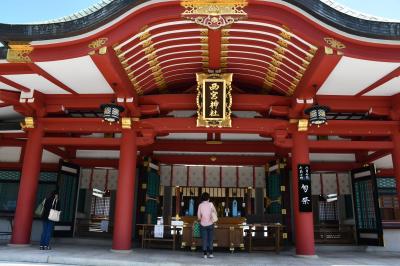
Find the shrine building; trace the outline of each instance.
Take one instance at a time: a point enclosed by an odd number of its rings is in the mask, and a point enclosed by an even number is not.
[[[200,249],[201,242],[193,230],[201,194],[207,191],[218,212],[214,244],[216,248],[233,252],[242,250],[295,248],[297,255],[314,256],[316,245],[327,244],[377,246],[384,250],[399,250],[400,220],[400,22],[373,17],[342,8],[331,0],[154,0],[146,1],[124,0],[105,0],[71,16],[46,22],[22,25],[0,24],[0,187],[0,236],[14,246],[25,246],[39,239],[42,221],[34,215],[34,210],[47,194],[57,187],[60,191],[61,219],[55,226],[55,237],[110,239],[114,252],[130,251],[136,244],[149,247],[162,245],[184,250]]]

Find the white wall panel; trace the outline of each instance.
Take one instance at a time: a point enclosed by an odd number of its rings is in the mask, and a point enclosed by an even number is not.
[[[171,166],[169,165],[160,165],[160,184],[163,186],[170,186],[171,184]]]
[[[222,187],[236,187],[237,185],[237,172],[236,174],[237,168],[235,167],[223,167],[221,168],[222,174],[222,178],[221,183]]]
[[[206,169],[206,179],[205,183],[206,187],[219,187],[220,185],[220,168],[222,167],[216,166],[207,166]]]
[[[40,67],[60,81],[75,91],[81,94],[113,93],[112,89],[97,67],[89,56],[82,57],[64,60],[43,62],[39,62],[37,63]]]
[[[19,162],[21,150],[21,147],[0,147],[0,162]]]
[[[42,155],[42,157],[41,162],[44,163],[58,163],[60,159],[60,157],[44,149]]]
[[[188,171],[187,166],[181,165],[174,165],[172,171],[172,184],[175,186],[187,186],[187,173],[188,175],[187,169]]]
[[[344,56],[339,62],[317,93],[319,95],[354,95],[363,90],[392,71],[400,65],[400,63],[381,62],[352,58]]]
[[[202,166],[189,166],[188,181],[188,185],[191,187],[203,187],[204,183],[204,167]]]
[[[238,187],[253,187],[253,167],[250,167],[247,166],[243,167],[238,167],[239,175],[239,182]]]
[[[37,74],[19,74],[17,75],[4,75],[4,77],[32,90],[36,90],[41,92],[45,94],[70,94],[70,93],[62,89],[56,85],[45,78]]]
[[[390,154],[380,159],[376,160],[373,162],[378,169],[381,168],[385,169],[389,168],[393,168],[393,166],[392,155]]]
[[[368,96],[392,96],[398,93],[400,93],[400,77],[396,77],[398,78],[394,78],[378,87],[373,90],[370,91],[363,95]]]

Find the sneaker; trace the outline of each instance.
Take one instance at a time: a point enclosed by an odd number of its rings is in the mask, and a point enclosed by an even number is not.
[[[44,249],[47,250],[51,250],[51,247],[49,246],[45,246]]]
[[[40,250],[44,250],[44,246],[40,246],[39,250],[40,248]]]
[[[204,258],[207,259],[207,255],[204,255]]]
[[[214,258],[214,255],[213,254],[209,254],[208,257],[209,258]]]

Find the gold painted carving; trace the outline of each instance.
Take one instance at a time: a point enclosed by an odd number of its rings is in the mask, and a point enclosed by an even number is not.
[[[281,47],[282,46],[277,46],[275,49],[275,51],[279,53],[280,54],[284,55],[285,53],[285,48]]]
[[[298,131],[307,131],[308,129],[308,119],[299,119],[298,122]]]
[[[122,129],[131,129],[131,118],[123,117],[121,120]]]
[[[325,37],[324,40],[330,47],[335,49],[340,50],[346,48],[346,46],[344,44],[337,40],[333,38],[329,37]]]
[[[194,21],[195,23],[206,27],[210,29],[218,29],[230,25],[239,20],[247,17],[247,13],[242,9],[248,5],[247,0],[182,0],[181,5],[186,9],[182,14],[183,18]]]
[[[197,127],[232,127],[231,116],[232,97],[231,93],[232,89],[231,85],[233,73],[215,74],[196,73],[197,87],[197,95],[196,99],[197,107]],[[210,105],[206,107],[206,103]]]
[[[32,62],[29,56],[30,54],[34,49],[29,43],[19,42],[11,42],[8,44],[9,48],[7,52],[7,61],[11,63],[30,63]]]
[[[34,122],[34,118],[32,117],[25,117],[24,122],[21,122],[20,125],[22,129],[33,129],[35,126]]]
[[[97,49],[104,45],[108,40],[108,38],[101,38],[97,39],[91,42],[88,46],[89,48],[93,49]]]
[[[286,40],[290,40],[291,38],[291,34],[290,33],[286,31],[282,31],[280,34],[280,36]]]

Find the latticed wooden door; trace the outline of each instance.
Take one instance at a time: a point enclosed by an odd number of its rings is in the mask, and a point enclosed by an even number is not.
[[[359,245],[366,245],[383,246],[383,236],[382,225],[378,201],[377,185],[374,165],[352,170],[352,177],[353,197],[356,219],[357,240]]]

